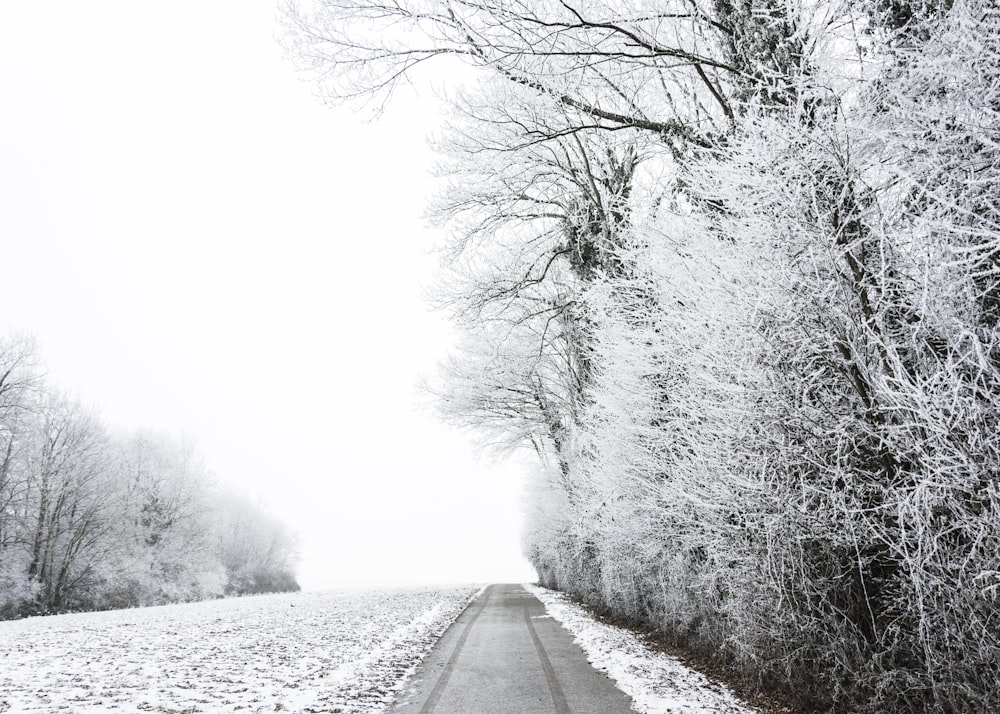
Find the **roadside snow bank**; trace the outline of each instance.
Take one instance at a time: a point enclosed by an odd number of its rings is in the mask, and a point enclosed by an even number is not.
[[[114,711],[178,714],[239,712],[250,714],[265,712],[367,714],[383,711],[392,702],[408,676],[479,589],[472,587],[455,587],[270,595],[148,608],[34,618],[0,623],[0,714],[66,711],[81,714]]]
[[[758,710],[740,701],[724,686],[685,666],[677,659],[653,650],[628,630],[599,622],[582,607],[561,593],[525,583],[525,588],[544,604],[548,613],[571,633],[595,668],[605,672],[633,701],[633,708],[644,714],[758,714]]]

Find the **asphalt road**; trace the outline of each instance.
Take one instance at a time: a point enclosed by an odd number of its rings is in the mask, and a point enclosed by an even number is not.
[[[492,585],[466,609],[440,640],[418,669],[408,688],[391,713],[400,714],[630,714],[630,699],[616,688],[605,675],[593,669],[570,635],[546,613],[542,603],[519,585]]]

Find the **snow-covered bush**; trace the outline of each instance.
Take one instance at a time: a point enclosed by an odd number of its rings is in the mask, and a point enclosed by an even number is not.
[[[633,242],[621,258],[633,265],[629,280],[611,276],[587,291],[594,374],[580,428],[576,512],[588,544],[592,573],[556,584],[623,617],[658,626],[689,646],[718,652],[748,673],[813,693],[816,703],[875,711],[985,711],[995,707],[1000,641],[994,633],[1000,437],[997,343],[1000,221],[996,212],[1000,47],[996,10],[963,2],[945,14],[913,15],[905,28],[872,29],[857,47],[882,39],[884,51],[853,84],[816,81],[830,70],[829,59],[798,84],[799,105],[777,111],[761,102],[746,105],[739,131],[726,146],[686,163],[681,192],[663,200],[656,220],[632,226]]]

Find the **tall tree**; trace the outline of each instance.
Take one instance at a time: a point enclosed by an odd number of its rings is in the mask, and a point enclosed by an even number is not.
[[[57,395],[51,395],[42,403],[37,430],[30,446],[29,467],[29,488],[32,494],[26,540],[30,554],[27,575],[39,587],[38,606],[47,612],[74,605],[79,592],[95,583],[100,565],[113,553],[113,539],[107,538],[114,528],[118,507],[113,489],[108,488],[110,482],[106,434],[94,417],[77,404]]]

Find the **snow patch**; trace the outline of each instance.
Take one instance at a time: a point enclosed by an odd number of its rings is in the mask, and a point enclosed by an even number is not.
[[[595,668],[606,673],[633,701],[633,709],[644,714],[759,714],[759,710],[742,702],[726,687],[689,668],[675,658],[653,650],[631,631],[599,622],[581,606],[573,602],[564,594],[526,583],[525,588],[543,603],[548,613],[571,633]]]

